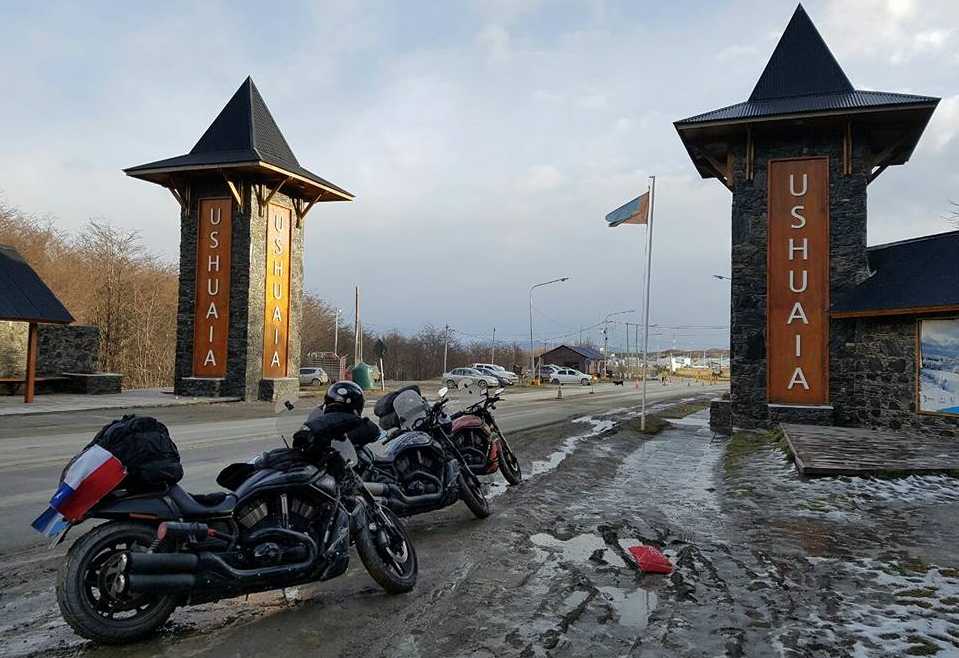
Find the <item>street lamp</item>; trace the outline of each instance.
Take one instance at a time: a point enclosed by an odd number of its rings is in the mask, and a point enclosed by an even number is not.
[[[338,356],[338,335],[339,321],[339,317],[342,312],[342,308],[337,308],[335,313],[334,334],[334,354]]]
[[[537,378],[534,373],[535,369],[534,349],[533,328],[533,313],[532,294],[534,289],[540,287],[555,283],[567,281],[569,277],[563,277],[539,283],[530,287],[529,292],[529,311],[530,333],[530,382],[535,381]]]
[[[609,318],[618,315],[634,313],[636,309],[632,309],[628,310],[607,314],[604,320],[604,348],[603,352],[606,357],[604,361],[604,376],[608,374],[608,361],[609,357],[608,352],[608,326]]]

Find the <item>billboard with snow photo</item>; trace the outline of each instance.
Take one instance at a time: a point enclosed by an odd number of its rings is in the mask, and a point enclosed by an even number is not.
[[[920,322],[919,407],[921,412],[959,415],[959,318],[936,320],[924,320]]]

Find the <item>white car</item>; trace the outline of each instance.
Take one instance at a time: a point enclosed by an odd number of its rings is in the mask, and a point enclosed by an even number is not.
[[[585,386],[591,384],[591,378],[590,376],[575,369],[569,368],[560,368],[551,374],[549,380],[551,384],[574,384],[578,383]]]
[[[513,385],[519,382],[519,377],[514,373],[509,371],[503,367],[495,364],[487,363],[474,363],[472,367],[483,371],[487,371],[495,377],[508,385]]]
[[[490,375],[485,374],[474,368],[465,368],[455,368],[444,374],[442,378],[445,384],[451,388],[468,387],[475,385],[482,389],[489,387],[498,387],[499,383],[498,379]]]
[[[322,367],[305,367],[299,369],[299,381],[300,385],[311,385],[315,386],[329,383],[329,377]]]

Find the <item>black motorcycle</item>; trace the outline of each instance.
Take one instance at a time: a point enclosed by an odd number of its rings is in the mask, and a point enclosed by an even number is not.
[[[174,484],[159,492],[136,495],[118,488],[88,511],[84,519],[106,520],[73,543],[59,572],[56,595],[64,618],[79,635],[103,643],[119,644],[145,637],[166,621],[176,607],[334,578],[347,570],[350,545],[354,542],[366,570],[383,589],[392,594],[411,591],[417,579],[417,556],[402,524],[390,510],[379,504],[354,471],[355,447],[349,440],[349,424],[331,427],[308,421],[291,446],[269,451],[252,463],[230,465],[222,471],[216,481],[233,492],[195,496]]]
[[[451,438],[452,420],[445,411],[447,388],[440,389],[440,399],[431,405],[422,397],[418,386],[409,386],[378,400],[374,410],[381,428],[388,431],[385,438],[359,448],[357,471],[364,480],[369,491],[399,516],[408,516],[441,509],[462,500],[477,518],[487,518],[492,512],[492,502],[486,492],[486,487],[471,470],[468,462]]]

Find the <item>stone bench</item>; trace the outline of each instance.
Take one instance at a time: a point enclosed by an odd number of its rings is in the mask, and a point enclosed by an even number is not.
[[[55,392],[59,388],[68,381],[66,377],[60,376],[44,376],[35,378],[35,389],[37,393]],[[3,390],[6,395],[15,395],[22,394],[26,381],[25,377],[0,377],[0,390]]]

